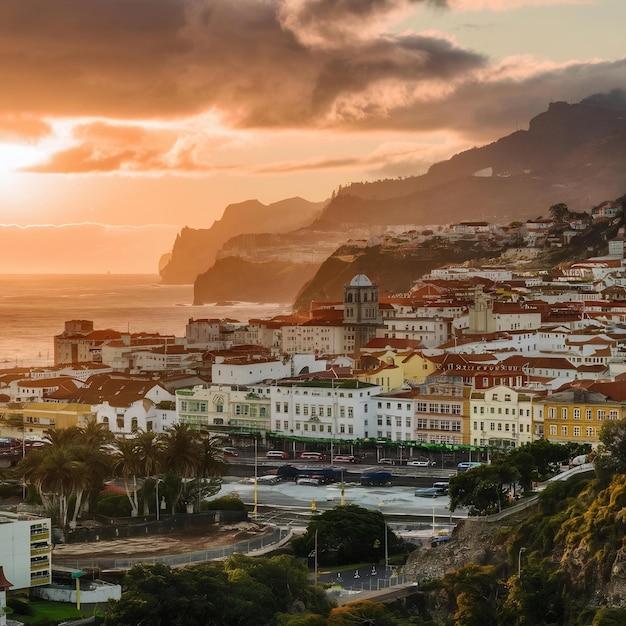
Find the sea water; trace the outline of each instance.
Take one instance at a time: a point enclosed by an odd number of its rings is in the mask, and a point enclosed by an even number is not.
[[[209,305],[193,306],[193,285],[162,285],[158,275],[0,275],[0,368],[20,366],[43,366],[53,364],[53,337],[63,332],[65,321],[75,319],[92,320],[96,330],[111,329],[123,332],[149,332],[184,337],[186,324],[190,318],[229,318],[245,323],[251,318],[268,318],[290,311],[290,304],[266,304],[239,302],[228,305]]]

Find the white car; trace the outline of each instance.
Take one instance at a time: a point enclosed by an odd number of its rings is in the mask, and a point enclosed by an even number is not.
[[[435,463],[431,461],[425,460],[411,460],[407,461],[407,466],[429,467],[430,467],[436,464]]]

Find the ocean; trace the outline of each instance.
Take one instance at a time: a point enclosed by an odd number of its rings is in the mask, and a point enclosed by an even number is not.
[[[193,306],[193,285],[161,285],[159,275],[0,275],[0,368],[53,365],[53,337],[63,332],[65,321],[73,319],[93,320],[95,329],[111,329],[123,332],[154,332],[184,336],[186,324],[190,318],[229,318],[244,322],[253,317],[268,318],[291,310],[290,304],[264,304],[241,302],[227,306],[207,305]]]

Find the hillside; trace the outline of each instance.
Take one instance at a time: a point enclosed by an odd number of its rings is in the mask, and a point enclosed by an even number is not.
[[[224,300],[234,300],[250,302],[267,302],[288,303],[293,301],[303,281],[310,279],[315,273],[318,267],[318,263],[298,263],[275,261],[253,263],[237,257],[227,257],[216,262],[209,270],[198,277],[194,285],[194,306]]]
[[[572,211],[583,211],[603,201],[623,195],[623,182],[626,178],[626,116],[623,109],[605,106],[602,99],[576,104],[552,103],[547,110],[530,121],[528,130],[517,131],[490,144],[467,151],[434,165],[422,176],[365,183],[355,183],[342,187],[325,206],[311,204],[298,198],[266,207],[255,201],[229,206],[223,218],[207,231],[183,230],[176,240],[171,258],[161,272],[164,282],[190,282],[198,275],[211,268],[211,281],[226,284],[219,266],[211,267],[221,247],[226,244],[228,254],[239,256],[253,267],[254,263],[275,260],[278,249],[285,269],[294,259],[299,263],[305,249],[313,250],[307,262],[322,264],[319,253],[330,242],[382,235],[390,226],[395,232],[427,225],[453,223],[466,220],[483,220],[504,224],[547,215],[550,206],[564,202]],[[306,300],[328,296],[335,299],[340,278],[323,263],[319,276],[332,282],[323,289],[305,285],[295,304],[306,307]],[[406,282],[431,268],[428,260],[420,257],[414,267],[407,261],[410,276],[395,280],[392,271],[374,271],[371,265],[362,269],[374,275],[390,274],[389,291],[407,290]],[[201,277],[196,293],[200,301],[210,301],[213,296],[202,291],[211,282]],[[435,263],[475,257],[464,252],[453,258],[438,256],[429,257]],[[273,237],[237,237],[244,233],[280,233]],[[287,215],[300,221],[300,225],[289,229]],[[267,290],[262,302],[276,301],[271,290]],[[270,284],[271,278],[259,271],[255,275]],[[283,216],[283,221],[271,217],[272,211]],[[242,299],[231,292],[227,299]],[[363,263],[367,263],[367,255],[359,253]],[[252,278],[241,274],[242,282]]]
[[[420,583],[423,599],[421,614],[438,623],[445,623],[460,608],[465,614],[479,611],[484,619],[489,615],[498,616],[500,621],[487,623],[557,624],[567,626],[590,624],[623,624],[626,617],[626,567],[624,563],[624,546],[626,542],[626,528],[623,515],[626,505],[626,476],[616,473],[609,482],[598,479],[593,472],[552,484],[540,494],[536,505],[511,517],[493,523],[480,519],[468,519],[457,526],[449,543],[434,548],[422,547],[411,554],[405,567],[405,576]],[[524,615],[524,622],[515,621],[513,616]],[[613,612],[614,621],[601,621]],[[480,596],[471,597],[477,590]]]

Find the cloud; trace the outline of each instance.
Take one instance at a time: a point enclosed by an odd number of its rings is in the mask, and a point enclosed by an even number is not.
[[[290,130],[313,133],[332,131],[345,135],[358,131],[392,131],[411,133],[447,129],[458,134],[460,141],[487,139],[512,131],[556,99],[572,100],[583,82],[588,91],[607,91],[624,83],[625,61],[581,60],[560,64],[517,57],[494,62],[479,52],[462,47],[451,36],[435,31],[395,33],[391,27],[415,10],[491,10],[578,3],[574,0],[176,0],[29,0],[0,1],[0,53],[7,61],[0,69],[0,139],[13,133],[34,141],[50,134],[50,123],[73,118],[80,120],[64,146],[55,145],[50,158],[24,171],[43,173],[158,173],[207,174],[236,168],[238,163],[224,165],[217,152],[246,132]]]
[[[31,143],[41,139],[47,136],[51,133],[52,129],[50,125],[44,121],[35,117],[12,114],[6,114],[0,117],[0,142],[8,142],[19,141]]]
[[[561,5],[591,4],[597,0],[446,0],[450,9],[458,11],[479,11],[483,10],[498,11],[505,11],[518,9],[524,7],[541,7]]]

